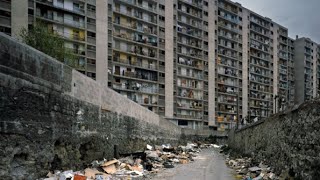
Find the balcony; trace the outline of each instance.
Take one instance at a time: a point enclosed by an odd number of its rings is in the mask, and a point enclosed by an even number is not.
[[[87,42],[91,44],[96,45],[96,37],[87,36]]]
[[[189,17],[200,19],[198,20],[202,20],[202,18],[201,11],[191,11],[187,12],[186,8],[185,10],[179,9],[178,8],[178,12],[181,12],[185,14],[183,15],[191,16]]]
[[[87,16],[95,18],[96,16],[96,11],[88,10],[87,9],[87,13],[86,11]]]
[[[145,63],[140,62],[136,61],[133,62],[133,61],[126,59],[121,59],[117,57],[114,57],[113,60],[114,62],[118,62],[122,64],[125,64],[131,66],[142,68],[149,70],[151,69],[152,70],[157,70],[157,68],[155,64]]]
[[[258,25],[263,27],[264,28],[269,29],[270,28],[270,24],[269,23],[259,19],[252,16],[250,17],[250,21]]]
[[[179,0],[185,3],[193,6],[198,8],[202,8],[202,2],[197,0],[190,0],[192,1],[188,0]]]
[[[226,14],[222,15],[219,15],[219,17],[224,19],[228,21],[231,21],[233,23],[238,24],[241,22],[237,19],[235,19],[231,17]]]
[[[240,29],[236,29],[238,28],[236,27],[231,26],[231,24],[226,24],[222,21],[219,21],[218,26],[219,26],[225,29],[230,30],[236,33],[240,33],[242,31]]]
[[[230,6],[223,3],[219,3],[218,6],[225,10],[226,10],[233,13],[234,14],[238,14],[237,8],[233,8]]]
[[[178,71],[178,75],[181,76],[185,77],[186,78],[191,78],[201,80],[203,79],[203,77],[201,73],[183,73],[180,71]]]
[[[239,83],[238,85],[238,82],[234,81],[228,81],[223,79],[219,79],[218,78],[217,83],[220,84],[228,86],[231,86],[238,87]]]
[[[86,56],[84,55],[86,55],[86,51],[84,50],[71,48],[67,48],[65,49],[72,53],[78,55]]]
[[[54,1],[42,0],[36,0],[36,1],[41,3],[44,4],[58,8],[64,9],[66,11],[72,12],[78,14],[84,15],[85,11],[83,8],[80,8],[75,6],[74,5],[72,9],[69,8],[69,6],[65,7],[64,3],[57,2],[55,5],[53,2]]]
[[[67,39],[79,41],[85,41],[85,37],[80,35],[81,34],[74,34],[76,33],[72,34],[67,32],[55,31],[53,32]]]
[[[28,0],[28,8],[29,8],[33,9],[34,7],[34,0]],[[0,8],[1,6],[1,0],[0,1]]]
[[[202,26],[200,21],[197,21],[185,18],[186,19],[182,19],[181,17],[178,17],[178,22],[181,22],[187,26],[188,26],[202,30]]]
[[[10,17],[2,16],[0,14],[0,25],[3,26],[11,27],[11,18]]]
[[[199,50],[202,50],[201,43],[199,41],[189,40],[183,40],[180,38],[178,38],[177,42],[182,45],[186,45],[190,47],[195,48]]]
[[[188,50],[183,51],[179,49],[178,52],[179,53],[185,56],[188,56],[192,58],[196,58],[200,60],[204,60],[202,58],[202,53],[199,51],[195,51],[192,49],[188,51]]]
[[[113,88],[119,90],[129,91],[136,92],[146,93],[153,94],[157,94],[159,92],[158,89],[159,88],[153,87],[141,87],[141,84],[132,82],[128,83],[130,82],[126,83],[118,84],[113,84]]]
[[[184,65],[188,67],[192,67],[197,69],[201,69],[201,70],[203,69],[203,65],[200,61],[196,61],[188,59],[187,59],[180,57],[178,59],[178,64]]]
[[[85,28],[85,24],[83,22],[81,23],[78,21],[74,21],[73,19],[63,18],[65,17],[60,17],[50,14],[47,13],[41,14],[38,12],[36,13],[36,17],[37,17],[47,20],[52,21],[63,24],[78,28],[82,28],[83,29]]]
[[[156,16],[152,16],[148,14],[149,17],[147,18],[144,17],[145,13],[139,13],[139,11],[135,10],[137,11],[128,11],[125,9],[120,9],[119,7],[115,7],[114,10],[114,12],[119,14],[122,15],[127,16],[136,20],[144,22],[151,23],[153,25],[157,25],[157,21]]]
[[[96,24],[88,23],[87,24],[87,29],[91,31],[96,31]]]
[[[176,114],[176,117],[184,119],[191,119],[189,120],[197,119],[201,120],[202,118],[202,116],[200,115],[188,115],[180,114]]]
[[[0,9],[2,9],[6,10],[11,11],[11,0],[7,1],[9,0],[0,0]]]
[[[237,42],[242,42],[242,39],[238,38],[234,36],[225,34],[221,32],[219,32],[218,35],[219,36],[232,41]]]
[[[87,49],[87,55],[90,59],[91,58],[95,59],[96,57],[96,52],[91,50]]]
[[[115,77],[116,76],[120,76],[124,77],[133,78],[141,80],[144,80],[150,82],[156,83],[158,80],[157,76],[149,76],[150,74],[148,76],[148,73],[144,73],[135,71],[136,72],[128,71],[122,71],[124,72],[119,73],[121,72],[114,72]]]

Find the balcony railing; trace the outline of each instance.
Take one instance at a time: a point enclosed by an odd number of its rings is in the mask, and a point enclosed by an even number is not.
[[[95,37],[87,36],[87,42],[92,44],[96,44],[96,38]]]
[[[4,0],[0,0],[0,7],[4,9],[11,10],[11,0],[10,1]]]
[[[81,41],[85,41],[85,37],[83,36],[78,35],[80,34],[73,34],[65,32],[58,31],[54,31],[54,33],[55,33],[66,38],[73,40]]]
[[[9,26],[10,28],[11,24],[11,18],[10,17],[2,16],[0,14],[0,25]]]
[[[190,119],[202,119],[202,116],[200,115],[188,115],[178,114],[175,116],[179,118]]]
[[[121,85],[115,84],[113,84],[113,88],[115,89],[122,90],[132,90],[137,92],[148,93],[158,93],[158,88],[153,87],[143,88],[134,86],[130,86],[129,83],[127,85],[126,83],[123,87],[122,83]]]

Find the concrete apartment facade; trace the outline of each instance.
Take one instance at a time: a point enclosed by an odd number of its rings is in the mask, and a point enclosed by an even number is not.
[[[294,52],[295,74],[296,79],[295,84],[295,88],[296,96],[295,103],[301,103],[305,101],[310,100],[319,96],[319,45],[313,41],[309,38],[304,37],[300,38],[297,36],[294,42]]]
[[[65,41],[65,47],[69,48],[77,58],[76,69],[80,72],[92,78],[101,82],[104,81],[107,85],[107,55],[106,51],[107,43],[107,32],[105,24],[107,19],[105,15],[108,13],[106,4],[107,0],[96,1],[92,0],[83,1],[77,0],[31,0],[27,1],[15,0],[0,0],[0,31],[1,31],[18,38],[20,31],[22,27],[29,28],[35,21],[41,21],[47,24],[49,30],[62,36]]]
[[[18,0],[0,0],[0,31],[15,36],[21,27],[30,27],[36,20],[41,20],[47,23],[49,28],[65,38],[65,46],[71,48],[79,58],[77,69],[81,72],[116,91],[146,108],[168,119],[179,126],[194,129],[200,129],[212,127],[216,130],[224,131],[235,126],[238,120],[245,118],[249,121],[265,118],[272,114],[294,104],[294,97],[299,97],[301,89],[299,72],[303,72],[299,59],[304,59],[300,50],[304,45],[288,37],[288,29],[234,2],[227,0],[76,0],[30,0],[26,3],[17,5]],[[313,75],[308,79],[315,90],[318,85],[319,71],[309,71]],[[312,47],[315,58],[320,59],[318,47],[315,43]],[[317,68],[318,64],[314,63],[311,68]],[[316,97],[314,90],[311,94]]]

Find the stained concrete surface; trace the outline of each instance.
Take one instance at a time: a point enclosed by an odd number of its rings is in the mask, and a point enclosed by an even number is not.
[[[236,180],[233,174],[233,170],[227,167],[225,163],[225,158],[215,150],[210,148],[211,149],[204,149],[198,156],[194,158],[196,160],[188,164],[184,164],[176,165],[176,167],[172,169],[167,169],[157,174],[155,177],[151,178],[153,180],[210,180]]]

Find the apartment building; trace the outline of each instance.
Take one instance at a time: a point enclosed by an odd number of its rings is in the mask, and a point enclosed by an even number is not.
[[[289,62],[288,69],[288,90],[287,105],[288,107],[292,107],[294,105],[295,101],[295,72],[294,55],[294,40],[290,38],[288,38],[288,64]]]
[[[121,94],[145,107],[154,112],[164,116],[164,109],[165,69],[165,22],[163,4],[153,1],[140,0],[134,1],[114,0],[109,2],[109,7],[111,11],[109,19],[111,27],[107,27],[111,30],[112,40],[112,48],[109,52],[109,69],[111,73],[109,75],[109,86]]]
[[[97,14],[96,0],[80,1],[82,0],[31,0],[27,1],[13,0],[0,0],[0,31],[1,31],[13,36],[18,37],[22,27],[31,28],[32,24],[40,21],[46,25],[51,32],[61,35],[65,41],[65,47],[71,51],[76,57],[76,69],[80,72],[96,80],[97,78],[97,60],[97,56],[102,57],[100,63],[104,63],[107,62],[107,53],[104,55],[102,50],[100,49],[101,54],[97,53],[97,21],[99,21],[96,16]],[[101,40],[107,39],[106,35],[102,35],[107,33],[101,32],[99,36]],[[107,78],[106,68],[100,70],[102,77],[104,73]],[[98,8],[102,12],[107,10],[102,8]],[[106,45],[102,48],[105,49]],[[100,3],[103,1],[97,1]]]
[[[212,127],[216,130],[224,131],[235,126],[241,119],[245,118],[249,121],[266,118],[272,114],[293,105],[296,101],[303,101],[317,96],[319,90],[319,82],[320,74],[319,70],[320,52],[317,44],[306,38],[294,40],[288,37],[288,29],[273,21],[229,0],[86,0],[29,0],[22,3],[18,0],[0,0],[0,31],[15,36],[21,27],[31,27],[32,23],[40,20],[46,23],[51,31],[60,35],[65,39],[65,47],[69,48],[78,57],[77,70],[98,81],[139,104],[182,127],[197,129]],[[303,78],[303,85],[297,84]]]
[[[11,0],[0,0],[0,32],[7,33],[5,34],[11,35],[12,30],[11,25]]]
[[[318,81],[319,61],[318,62],[319,56],[319,51],[318,44],[314,42],[310,39],[305,37],[299,38],[297,36],[294,42],[294,54],[295,72],[295,76],[296,80],[295,83],[295,87],[296,97],[295,102],[300,104],[305,101],[310,100],[313,98],[318,97],[318,93],[319,85]]]
[[[216,11],[218,17],[216,21],[218,25],[215,31],[217,46],[216,65],[215,74],[217,81],[215,85],[217,90],[216,92],[217,96],[216,107],[216,118],[218,130],[229,129],[236,125],[236,121],[238,118],[242,118],[242,53],[243,40],[242,33],[242,8],[240,4],[220,0]]]

